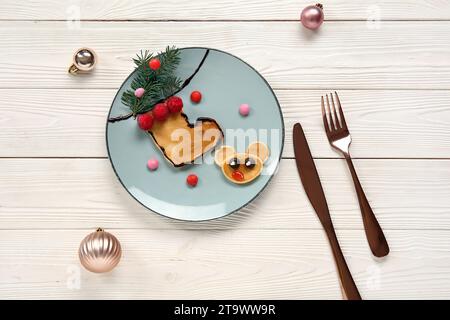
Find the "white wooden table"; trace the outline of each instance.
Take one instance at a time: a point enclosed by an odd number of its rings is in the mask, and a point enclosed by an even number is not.
[[[322,179],[339,239],[351,270],[363,297],[369,299],[414,298],[450,298],[450,0],[324,1],[326,21],[317,34],[305,31],[298,20],[301,9],[312,1],[280,0],[180,0],[176,1],[122,0],[39,0],[29,1],[1,0],[0,8],[0,298],[244,298],[341,299],[338,281],[330,250],[320,225],[303,191],[294,165],[291,134],[292,124],[302,122]],[[281,103],[286,125],[285,149],[279,172],[261,197],[241,211],[226,218],[204,223],[184,223],[162,218],[139,205],[120,187],[107,158],[104,135],[106,116],[117,88],[132,69],[131,57],[140,49],[160,50],[169,44],[184,46],[206,46],[226,50],[244,59],[262,73],[274,88]],[[339,90],[353,139],[352,151],[362,184],[391,246],[391,254],[385,259],[373,259],[365,239],[360,212],[349,173],[343,160],[328,145],[321,122],[319,97],[331,90]],[[99,225],[112,232],[121,240],[124,252],[122,262],[112,273],[97,275],[80,268],[76,251],[81,239]],[[65,72],[74,50],[87,45],[98,52],[100,64],[93,75],[72,77]]]

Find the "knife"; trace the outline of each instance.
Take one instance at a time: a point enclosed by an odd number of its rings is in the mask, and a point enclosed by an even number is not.
[[[347,265],[336,236],[323,190],[318,173],[316,168],[305,136],[302,128],[300,124],[296,123],[293,128],[293,139],[295,158],[298,171],[305,191],[325,231],[329,241],[336,264],[340,280],[340,284],[343,292],[344,298],[351,300],[361,300],[361,297]]]

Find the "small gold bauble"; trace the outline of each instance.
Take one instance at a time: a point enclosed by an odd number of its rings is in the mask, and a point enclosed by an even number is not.
[[[120,243],[116,237],[100,228],[96,231],[86,236],[82,241],[79,248],[79,258],[82,265],[91,272],[100,273],[111,271],[120,261],[122,252]]]
[[[90,50],[86,49],[82,49],[76,53],[75,60],[75,61],[77,64],[78,65],[85,68],[89,68],[92,67],[95,61],[95,59],[94,55]]]
[[[97,55],[92,49],[84,47],[77,50],[73,56],[72,64],[67,71],[72,74],[77,74],[78,72],[85,73],[93,70],[97,62]]]

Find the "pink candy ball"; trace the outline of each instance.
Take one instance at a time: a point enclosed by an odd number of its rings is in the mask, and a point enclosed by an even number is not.
[[[250,112],[250,106],[247,104],[241,104],[239,108],[239,113],[243,116],[248,116],[248,115]]]
[[[144,88],[139,88],[135,90],[135,93],[134,93],[137,98],[142,98],[142,96],[143,96],[145,92]]]
[[[156,169],[158,168],[159,164],[158,160],[154,158],[153,158],[149,160],[148,159],[147,166],[151,171],[157,170]]]

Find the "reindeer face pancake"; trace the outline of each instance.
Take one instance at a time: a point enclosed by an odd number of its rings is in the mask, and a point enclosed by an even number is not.
[[[255,142],[248,147],[245,153],[237,153],[233,147],[227,146],[223,146],[215,152],[215,162],[222,170],[222,172],[227,179],[236,184],[245,184],[250,182],[257,178],[261,173],[265,162],[268,158],[269,154],[269,150],[267,146],[260,142]]]

